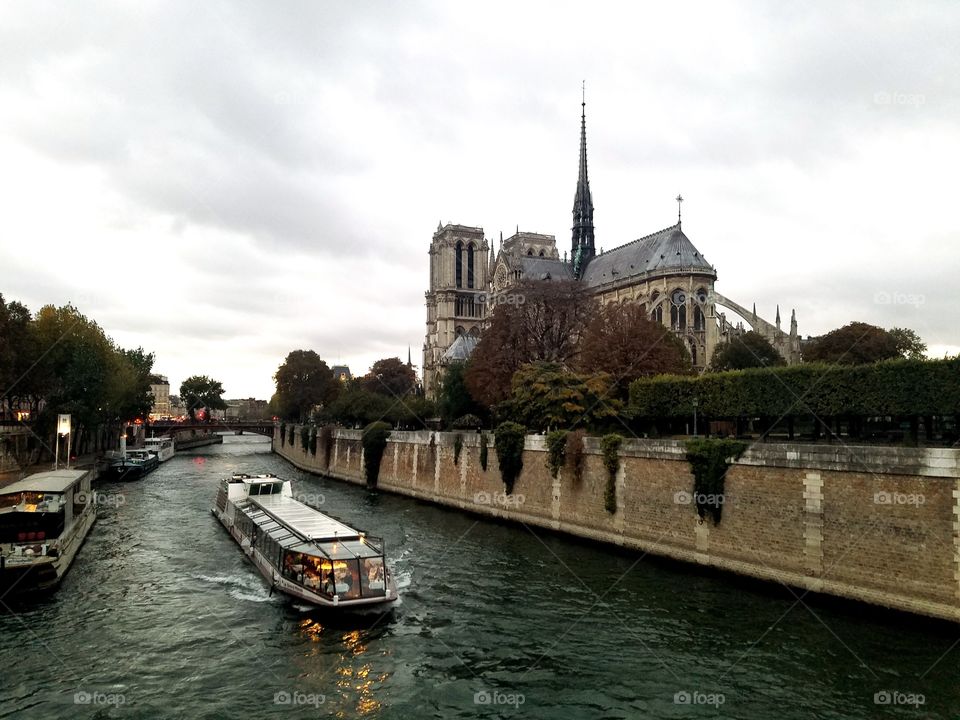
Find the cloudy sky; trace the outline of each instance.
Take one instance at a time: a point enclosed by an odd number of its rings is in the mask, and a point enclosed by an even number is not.
[[[362,374],[377,357],[418,355],[423,339],[428,244],[439,221],[482,226],[490,239],[519,229],[556,234],[561,251],[568,247],[577,164],[581,81],[586,78],[589,157],[598,245],[608,249],[674,223],[677,192],[684,194],[684,230],[719,272],[717,290],[772,319],[778,302],[785,317],[796,307],[801,334],[818,334],[853,320],[915,328],[937,356],[960,351],[955,295],[960,269],[960,215],[956,212],[960,141],[960,7],[955,3],[738,3],[514,2],[158,2],[4,3],[0,8],[0,292],[32,308],[72,301],[123,346],[144,346],[176,387],[189,374],[209,374],[225,383],[227,397],[270,397],[273,373],[288,351],[307,347]]]

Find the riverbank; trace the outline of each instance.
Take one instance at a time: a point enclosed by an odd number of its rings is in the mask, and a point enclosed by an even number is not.
[[[932,617],[960,622],[960,534],[955,523],[960,515],[960,452],[954,449],[763,444],[752,445],[726,474],[722,517],[718,524],[698,518],[692,500],[694,482],[682,442],[665,440],[624,440],[613,488],[617,510],[606,510],[607,475],[597,438],[586,438],[583,474],[579,480],[566,476],[563,467],[554,479],[547,468],[545,440],[541,435],[526,437],[522,471],[510,495],[505,495],[491,434],[483,468],[480,434],[392,432],[380,466],[379,489],[487,516],[508,520],[794,587]],[[282,444],[276,433],[273,450],[302,470],[358,484],[365,483],[359,431],[336,430],[328,454],[322,446],[312,453],[299,442]]]

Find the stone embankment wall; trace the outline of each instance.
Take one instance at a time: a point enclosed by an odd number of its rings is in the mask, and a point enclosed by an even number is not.
[[[393,432],[381,463],[378,488],[478,513],[801,588],[929,616],[960,621],[960,451],[951,449],[782,444],[759,444],[749,448],[726,475],[722,519],[716,526],[709,515],[701,522],[691,502],[694,482],[682,442],[666,440],[625,440],[620,451],[620,469],[616,478],[617,511],[611,515],[603,506],[607,478],[597,438],[585,438],[585,463],[581,479],[577,482],[564,467],[555,480],[546,465],[547,453],[543,436],[527,436],[522,470],[511,495],[506,497],[490,433],[486,471],[480,465],[480,434],[464,433],[458,462],[454,462],[456,433]],[[293,446],[274,437],[274,450],[301,469],[359,484],[365,483],[359,431],[336,430],[328,459],[322,446],[313,454],[301,447],[298,427]]]

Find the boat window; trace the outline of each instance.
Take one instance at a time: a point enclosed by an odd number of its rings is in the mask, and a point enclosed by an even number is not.
[[[385,570],[383,557],[362,559],[360,576],[362,589],[362,595],[366,596],[379,595],[385,595],[386,591]]]
[[[345,549],[357,556],[362,558],[378,556],[382,554],[380,550],[371,546],[365,542],[355,541],[347,541],[342,543]]]
[[[9,493],[4,495],[0,495],[0,510],[10,509],[14,508],[20,504],[22,497],[22,493]]]

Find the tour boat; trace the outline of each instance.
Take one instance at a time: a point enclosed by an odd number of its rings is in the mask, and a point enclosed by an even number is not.
[[[160,463],[165,462],[173,457],[175,453],[174,442],[172,438],[165,436],[145,438],[145,448],[156,455]]]
[[[396,585],[386,564],[383,540],[366,534],[295,499],[290,482],[272,475],[255,475],[237,474],[221,482],[213,512],[271,585],[271,590],[276,589],[296,599],[318,607],[367,609],[385,606],[398,599]]]
[[[0,598],[54,589],[67,571],[96,519],[96,506],[91,490],[92,471],[62,469],[35,474],[0,489]]]

